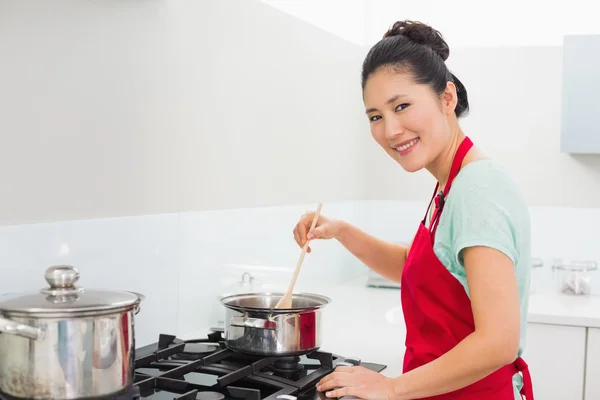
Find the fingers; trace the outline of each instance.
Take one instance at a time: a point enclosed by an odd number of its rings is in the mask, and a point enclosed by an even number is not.
[[[300,240],[300,246],[303,247],[307,240],[307,231],[310,226],[312,219],[313,212],[306,212],[301,218],[298,224],[297,224]]]
[[[318,391],[325,391],[337,388],[343,387],[349,383],[348,376],[351,371],[351,367],[338,367],[334,372],[330,374],[325,377],[318,383],[317,388]]]
[[[293,232],[294,238],[297,244],[301,247],[303,247],[307,239],[306,236],[306,227],[305,218],[306,214],[304,214],[294,228]]]
[[[312,240],[320,237],[323,236],[323,227],[319,227],[314,229],[307,234],[307,238],[310,240]]]
[[[310,228],[314,214],[314,212],[307,212],[301,217],[300,221],[296,225],[293,231],[294,239],[299,246],[303,247],[307,241],[314,237],[308,237],[308,229]],[[310,253],[311,250],[310,247],[306,251]]]
[[[356,387],[346,387],[342,388],[338,388],[334,390],[332,390],[326,393],[327,398],[340,398],[344,396],[352,396],[360,398],[364,398],[362,394],[363,389]]]

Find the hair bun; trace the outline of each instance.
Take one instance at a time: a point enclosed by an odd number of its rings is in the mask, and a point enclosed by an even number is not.
[[[414,42],[430,47],[435,52],[445,61],[449,56],[450,51],[449,47],[439,31],[426,24],[416,21],[404,20],[406,21],[396,21],[393,25],[383,36],[385,38],[396,36],[403,36]]]

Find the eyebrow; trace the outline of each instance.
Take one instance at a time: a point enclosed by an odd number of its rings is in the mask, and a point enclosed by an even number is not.
[[[408,96],[405,94],[398,94],[394,96],[387,100],[386,104],[390,104],[393,103],[399,99]],[[366,114],[376,111],[379,111],[375,108],[370,108],[366,110]]]

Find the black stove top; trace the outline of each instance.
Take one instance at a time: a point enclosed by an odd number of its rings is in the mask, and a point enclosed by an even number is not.
[[[322,378],[332,372],[339,363],[347,363],[358,365],[379,372],[386,368],[385,365],[361,362],[357,359],[351,359],[320,351],[301,356],[287,357],[265,357],[242,354],[229,349],[225,346],[221,331],[213,330],[203,339],[183,341],[174,336],[161,334],[157,343],[136,349],[134,379],[134,385],[129,391],[111,400],[139,400],[144,399],[167,400],[321,400],[328,399],[315,389],[316,383]],[[10,400],[10,398],[0,394],[0,400]]]
[[[356,359],[351,359],[320,351],[301,356],[289,357],[265,357],[242,354],[226,348],[221,332],[217,330],[209,333],[206,338],[194,340],[183,341],[171,335],[160,335],[157,343],[136,349],[135,372],[135,381],[132,394],[125,395],[133,399],[180,400],[302,400],[325,399],[315,388],[316,383],[323,377],[331,373],[339,363],[348,363],[358,365],[379,372],[386,368],[385,365],[361,362]]]

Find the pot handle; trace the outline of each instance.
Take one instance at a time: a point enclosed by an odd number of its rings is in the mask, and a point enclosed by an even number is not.
[[[10,334],[34,340],[36,340],[41,336],[41,332],[39,328],[29,326],[24,324],[0,317],[0,333]]]
[[[142,294],[137,292],[129,291],[131,293],[137,296],[139,300],[134,309],[134,315],[136,315],[141,311],[140,304],[141,302],[145,300],[145,295]]]
[[[243,327],[254,328],[259,329],[263,329],[276,330],[276,322],[271,320],[256,318],[251,318],[243,316],[233,316],[230,321],[230,326]]]

